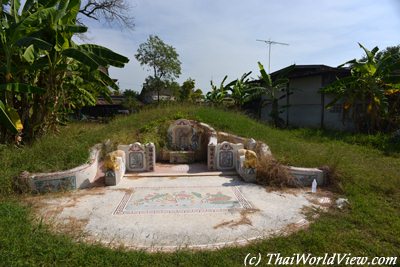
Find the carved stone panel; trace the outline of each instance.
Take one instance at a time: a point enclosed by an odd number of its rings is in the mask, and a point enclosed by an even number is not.
[[[144,168],[144,153],[142,152],[130,152],[129,155],[128,163],[129,169],[134,170],[140,170]]]
[[[136,143],[128,145],[120,145],[119,144],[118,149],[125,151],[126,159],[125,157],[126,170],[129,171],[145,171],[147,170],[147,166],[146,151],[145,146],[138,142],[136,142]]]
[[[129,150],[127,158],[127,169],[131,171],[140,171],[145,169],[145,151],[144,146],[137,142],[129,146]]]
[[[181,119],[176,121],[169,127],[168,132],[168,138],[171,149],[178,151],[194,151],[200,148],[199,147],[200,137],[195,126],[190,120]]]
[[[155,145],[153,143],[149,143],[145,145],[147,157],[147,171],[154,171],[156,160],[156,158],[155,153],[156,153],[155,149]]]
[[[217,169],[220,170],[230,170],[235,169],[236,164],[236,160],[237,151],[238,149],[243,148],[243,144],[235,144],[227,142],[223,142],[217,145],[216,160]]]
[[[231,169],[234,167],[233,160],[233,152],[231,151],[220,151],[219,156],[219,166],[224,169]]]

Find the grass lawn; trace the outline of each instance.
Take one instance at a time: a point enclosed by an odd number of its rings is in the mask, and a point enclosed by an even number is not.
[[[400,153],[397,146],[386,142],[383,136],[373,137],[302,129],[290,130],[278,130],[252,120],[238,113],[222,111],[208,107],[181,106],[153,108],[128,117],[118,118],[108,124],[73,123],[62,129],[60,134],[43,138],[31,146],[20,149],[0,146],[0,266],[181,266],[243,266],[243,260],[248,253],[280,253],[289,257],[294,253],[311,253],[317,256],[327,253],[350,253],[354,256],[400,256]],[[349,199],[351,206],[344,211],[333,209],[328,213],[321,214],[320,218],[307,229],[286,237],[277,237],[239,248],[226,248],[215,251],[160,253],[151,254],[140,251],[127,251],[121,248],[113,250],[97,245],[90,245],[73,241],[70,237],[51,233],[46,225],[33,220],[32,210],[22,205],[20,200],[22,196],[14,194],[12,190],[12,178],[24,170],[32,172],[61,170],[74,167],[84,162],[88,156],[88,149],[95,144],[109,138],[114,142],[131,143],[139,138],[143,141],[150,141],[157,138],[156,132],[158,123],[183,117],[203,121],[217,129],[264,141],[269,145],[274,155],[282,162],[296,166],[313,167],[326,165],[335,166],[341,178],[342,195]],[[260,262],[266,264],[266,257]]]

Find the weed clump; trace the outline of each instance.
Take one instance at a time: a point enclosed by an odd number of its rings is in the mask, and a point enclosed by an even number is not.
[[[319,169],[323,171],[325,179],[326,180],[325,185],[329,186],[331,191],[339,193],[343,193],[344,189],[342,183],[342,176],[337,169],[337,164],[330,166],[322,166],[317,169]]]
[[[257,165],[257,175],[256,180],[258,184],[281,188],[284,187],[299,187],[299,184],[296,178],[292,176],[287,167],[271,156],[260,156]]]

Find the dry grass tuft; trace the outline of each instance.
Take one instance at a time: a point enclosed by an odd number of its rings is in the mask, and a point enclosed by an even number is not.
[[[331,191],[338,193],[343,193],[344,191],[342,183],[342,176],[338,170],[336,164],[335,164],[331,166],[323,166],[318,169],[322,170],[326,179],[326,184],[324,185],[327,185]]]
[[[256,212],[261,211],[258,209],[245,209],[240,212],[240,218],[237,220],[235,220],[225,221],[221,223],[214,226],[213,228],[215,229],[223,227],[229,227],[231,228],[236,227],[242,225],[252,225],[252,223],[248,216]]]
[[[292,176],[287,168],[277,160],[271,156],[261,156],[258,161],[257,168],[257,183],[262,185],[266,185],[276,187],[298,187],[298,184],[296,178]]]

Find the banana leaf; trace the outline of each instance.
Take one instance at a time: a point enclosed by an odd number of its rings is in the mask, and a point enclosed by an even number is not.
[[[119,90],[119,88],[117,84],[116,85],[113,79],[112,79],[107,75],[101,71],[98,71],[99,76],[100,74],[101,81],[102,81],[104,85],[109,86],[113,89],[115,90]]]
[[[258,63],[259,68],[261,75],[261,77],[266,84],[266,85],[271,86],[272,86],[272,81],[270,75],[268,75],[264,68],[264,67],[259,61]]]
[[[31,7],[35,4],[35,0],[26,0],[26,1],[23,7],[22,13],[25,13],[29,11]]]
[[[28,63],[32,64],[34,62],[35,58],[35,52],[34,45],[32,45],[28,46],[25,50],[25,51],[22,56]]]
[[[83,33],[87,32],[87,27],[79,25],[59,25],[55,28],[60,31],[62,32],[71,33]]]
[[[66,56],[74,59],[93,69],[97,69],[101,64],[99,63],[94,59],[86,52],[81,49],[73,48],[68,48],[61,53]]]
[[[84,45],[79,45],[79,48],[81,48],[94,54],[106,60],[110,60],[110,62],[128,63],[129,62],[128,58],[113,51],[105,47],[97,45],[91,44],[82,44]],[[111,64],[109,65],[114,65],[112,64]]]
[[[40,49],[47,50],[47,51],[52,49],[53,45],[39,38],[38,38],[30,36],[28,37],[24,37],[18,40],[17,43],[18,46],[28,46],[33,44],[35,47]]]
[[[1,125],[3,125],[10,131],[14,134],[18,134],[18,130],[16,126],[13,122],[13,121],[10,117],[6,111],[6,108],[3,102],[0,99],[0,121]]]
[[[0,84],[0,91],[5,90],[5,91],[21,93],[28,93],[43,94],[45,91],[45,89],[38,87],[25,84],[21,83],[7,83],[5,84]]]

